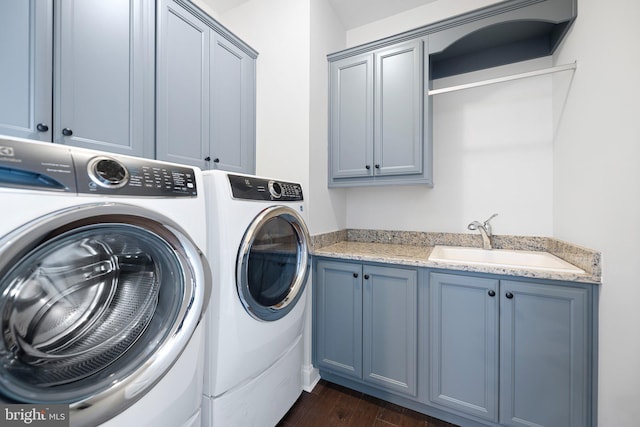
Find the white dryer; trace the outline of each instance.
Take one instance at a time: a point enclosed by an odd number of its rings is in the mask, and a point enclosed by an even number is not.
[[[210,296],[211,275],[202,250],[206,243],[201,171],[190,167],[50,144],[0,137],[0,264],[0,402],[38,408],[60,405],[68,406],[70,426],[191,426],[200,425],[204,345],[204,330],[200,321]]]
[[[301,394],[304,343],[302,339],[306,306],[306,287],[309,270],[309,237],[304,217],[304,203],[301,185],[248,175],[240,175],[217,171],[203,171],[209,224],[207,253],[215,284],[206,318],[207,344],[203,406],[203,426],[273,426],[282,418]]]

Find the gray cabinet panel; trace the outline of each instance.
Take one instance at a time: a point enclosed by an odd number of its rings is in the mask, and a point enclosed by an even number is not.
[[[349,177],[364,177],[372,175],[373,171],[373,54],[364,55],[335,62],[331,64],[331,133],[330,137],[331,151],[331,173],[334,178]]]
[[[316,357],[318,366],[355,378],[362,378],[362,268],[359,264],[325,261],[317,262],[317,274],[315,306],[316,332]]]
[[[171,1],[163,2],[158,29],[158,45],[163,48],[158,49],[157,68],[157,159],[192,165],[205,169],[208,165],[204,158],[209,157],[209,81],[210,29],[206,24]]]
[[[99,0],[60,0],[55,10],[55,38],[54,129],[53,142],[132,155],[153,157],[153,120],[154,56],[153,37],[154,7],[152,1],[138,1],[106,2]],[[73,134],[64,134],[63,129],[70,129]]]
[[[51,142],[52,114],[51,95],[52,91],[53,31],[53,0],[3,0],[0,4],[0,57],[3,63],[0,72],[0,134]],[[49,130],[38,131],[37,124],[45,125]]]
[[[590,385],[588,325],[588,289],[554,286],[545,286],[529,283],[501,281],[501,319],[500,418],[503,425],[514,426],[578,427],[590,425],[588,402]]]
[[[422,39],[376,51],[375,106],[374,120],[375,126],[374,148],[375,158],[374,174],[379,175],[417,174],[422,172],[422,132],[423,72],[422,68],[423,44]]]
[[[429,368],[430,378],[429,400],[435,404],[478,417],[485,420],[497,422],[498,416],[498,281],[494,279],[487,279],[447,274],[432,273],[430,281],[430,304],[429,308],[430,346],[431,359]]]
[[[211,159],[214,168],[235,172],[242,172],[246,173],[255,171],[255,68],[255,61],[219,34],[215,33],[211,42],[213,51],[211,55],[212,72],[211,89]]]
[[[417,271],[398,268],[365,266],[363,272],[364,283],[363,304],[363,380],[381,385],[388,389],[415,396],[417,392]]]

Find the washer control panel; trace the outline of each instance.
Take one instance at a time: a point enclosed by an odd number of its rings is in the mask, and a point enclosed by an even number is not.
[[[92,194],[110,194],[124,196],[162,197],[192,197],[197,195],[195,172],[192,168],[147,159],[106,155],[97,155],[81,152],[83,153],[73,153],[74,162],[76,166],[78,185],[78,192]]]
[[[303,197],[302,186],[297,183],[286,182],[266,179],[251,176],[233,175],[229,174],[228,177],[234,199],[252,200],[273,201],[302,201]]]
[[[36,143],[24,140],[0,137],[0,187],[46,191],[51,191],[72,193],[76,192],[76,180],[72,157],[69,151],[68,147],[54,144]]]

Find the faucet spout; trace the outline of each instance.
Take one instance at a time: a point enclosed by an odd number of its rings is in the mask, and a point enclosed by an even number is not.
[[[492,234],[492,230],[491,226],[490,221],[499,214],[495,213],[483,223],[481,223],[478,221],[474,221],[468,224],[468,229],[474,231],[479,231],[482,237],[483,249],[492,249],[491,238]]]

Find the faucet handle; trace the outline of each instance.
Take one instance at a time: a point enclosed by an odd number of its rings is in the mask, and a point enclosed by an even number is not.
[[[484,220],[484,224],[483,224],[486,230],[488,235],[490,236],[492,235],[492,231],[490,223],[490,221],[494,218],[498,216],[498,213],[495,213],[489,217],[485,222]]]

